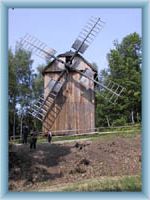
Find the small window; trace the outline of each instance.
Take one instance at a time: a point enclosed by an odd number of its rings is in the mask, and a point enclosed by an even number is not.
[[[71,63],[70,62],[72,56],[66,56],[66,63],[69,63],[72,64],[72,60]]]

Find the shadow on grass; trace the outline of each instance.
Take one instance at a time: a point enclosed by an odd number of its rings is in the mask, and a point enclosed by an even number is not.
[[[64,156],[70,153],[70,149],[71,147],[66,145],[64,146],[60,144],[51,144],[53,145],[47,144],[37,144],[37,149],[30,152],[29,147],[28,145],[22,145],[18,146],[15,152],[11,152],[9,155],[9,180],[18,181],[22,180],[26,181],[26,183],[30,182],[31,183],[45,181],[50,179],[51,180],[62,177],[63,173],[59,170],[57,168],[57,172],[53,166],[57,166]]]

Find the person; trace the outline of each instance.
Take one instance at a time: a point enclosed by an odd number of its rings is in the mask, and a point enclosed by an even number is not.
[[[30,151],[33,147],[33,149],[36,149],[37,138],[37,134],[34,130],[34,132],[31,132],[30,145]]]
[[[27,126],[23,126],[23,144],[27,144],[28,132],[28,126],[26,125]]]
[[[52,134],[50,130],[48,132],[48,142],[51,143],[52,138]]]

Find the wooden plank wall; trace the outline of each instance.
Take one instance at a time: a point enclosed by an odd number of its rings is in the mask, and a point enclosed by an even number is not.
[[[74,72],[70,72],[67,78],[68,80],[66,86],[64,90],[59,96],[53,109],[56,110],[56,106],[62,106],[60,111],[59,113],[56,117],[56,119],[51,129],[52,131],[65,130],[83,129],[84,130],[95,128],[95,97],[94,93],[92,89],[94,88],[94,84],[93,82],[89,80],[88,85],[88,89],[87,89],[82,85],[79,82],[80,76],[78,73]],[[45,75],[45,86],[46,86],[50,78],[57,79],[57,78],[59,74],[54,72]],[[81,60],[80,65],[80,69],[78,66],[78,69],[83,70],[86,68],[90,68],[88,65]],[[45,97],[48,93],[48,89],[46,89],[45,93]],[[78,131],[75,133],[80,133],[85,131]],[[51,114],[49,114],[48,117],[49,119]],[[69,135],[73,132],[68,132]],[[63,105],[60,104],[63,103]]]

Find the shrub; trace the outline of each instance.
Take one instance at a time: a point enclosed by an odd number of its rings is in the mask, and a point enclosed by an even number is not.
[[[126,125],[126,119],[123,117],[119,118],[121,119],[116,119],[112,124],[112,126],[115,126],[113,127],[118,126],[122,126]]]

